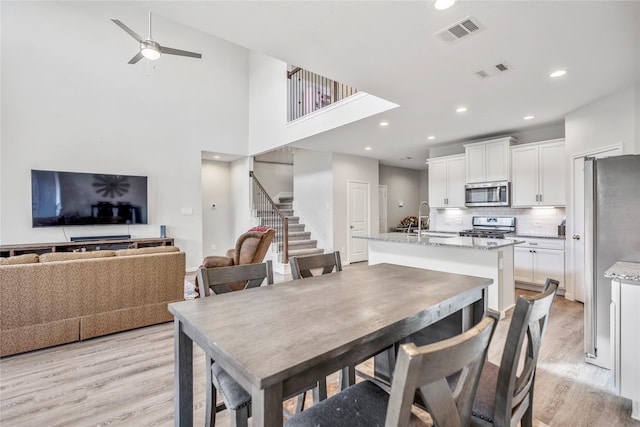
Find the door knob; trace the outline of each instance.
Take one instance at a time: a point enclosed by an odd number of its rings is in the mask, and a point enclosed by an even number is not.
[[[351,229],[353,229],[355,227],[351,225],[350,228]]]
[[[580,235],[573,235],[572,238],[576,240],[580,240],[581,236],[580,238]]]

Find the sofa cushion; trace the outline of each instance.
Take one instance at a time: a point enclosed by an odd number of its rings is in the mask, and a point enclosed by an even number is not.
[[[172,252],[178,252],[181,250],[174,246],[156,246],[154,247],[148,247],[132,249],[122,249],[115,252],[116,256],[131,256],[145,254],[163,253]]]
[[[110,250],[102,250],[98,251],[76,252],[57,252],[51,253],[41,254],[39,258],[41,263],[49,262],[62,261],[98,258],[111,257],[115,256],[115,252]]]
[[[5,258],[0,258],[0,265],[9,265],[26,264],[37,263],[39,262],[39,258],[38,254],[29,253],[29,254],[18,255]]]

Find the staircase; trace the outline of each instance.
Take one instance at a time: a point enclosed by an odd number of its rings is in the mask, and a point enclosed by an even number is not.
[[[311,232],[304,230],[305,225],[300,223],[300,217],[295,216],[293,210],[293,197],[281,197],[276,204],[278,208],[287,218],[289,222],[289,257],[295,256],[314,255],[324,253],[324,249],[318,247],[318,240],[311,240]],[[272,244],[272,251],[275,253],[272,259],[275,271],[282,272],[288,268],[288,264],[282,266],[284,263],[283,243]],[[259,223],[262,224],[261,218],[265,213],[259,210],[256,213]],[[276,231],[276,236],[282,236],[282,227],[273,227]],[[274,241],[282,241],[282,239],[274,239]],[[278,268],[277,264],[281,264],[282,268]]]

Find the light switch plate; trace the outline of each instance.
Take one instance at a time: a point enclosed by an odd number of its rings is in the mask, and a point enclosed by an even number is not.
[[[184,215],[192,215],[193,213],[193,209],[191,208],[182,208],[181,212],[183,216]]]

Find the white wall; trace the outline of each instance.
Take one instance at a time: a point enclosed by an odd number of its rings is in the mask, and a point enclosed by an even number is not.
[[[328,152],[319,152],[301,149],[297,149],[294,154],[293,175],[293,187],[295,215],[299,216],[301,223],[305,223],[305,231],[312,231],[312,239],[318,240],[318,247],[322,248],[327,252],[334,250],[334,220],[333,209],[335,201],[333,191],[333,154]]]
[[[154,19],[154,38],[170,46],[203,53],[202,60],[166,55],[147,68],[146,59],[132,66],[126,63],[138,50],[136,41],[110,21],[113,16],[144,35],[147,27],[147,15],[143,5],[131,2],[1,2],[2,43],[1,60],[2,106],[0,200],[2,205],[0,244],[64,241],[70,235],[96,235],[121,234],[124,230],[108,227],[66,228],[66,236],[60,228],[31,228],[30,169],[40,169],[145,175],[149,177],[149,226],[131,226],[127,231],[135,237],[159,236],[159,224],[167,224],[168,236],[176,238],[176,245],[187,252],[187,266],[198,265],[202,258],[201,150],[247,155],[248,144],[248,50],[157,16]],[[193,215],[181,215],[182,208],[193,209]]]
[[[232,162],[230,171],[231,179],[231,187],[230,191],[233,210],[232,227],[234,238],[233,243],[235,247],[236,238],[255,225],[251,222],[252,212],[252,202],[251,183],[249,173],[253,167],[253,160],[249,156]],[[221,225],[229,228],[229,223]]]
[[[640,153],[637,149],[640,141],[640,103],[638,102],[640,89],[640,81],[633,84],[577,110],[567,115],[565,120],[566,130],[566,151],[569,157],[599,148],[621,143],[625,154]]]
[[[333,158],[333,238],[333,248],[340,251],[346,263],[350,262],[347,256],[348,244],[348,199],[347,190],[349,181],[355,181],[368,182],[370,190],[369,204],[370,218],[368,235],[377,234],[379,222],[379,204],[378,200],[379,172],[379,164],[378,160],[342,154],[334,153]]]
[[[262,162],[254,161],[254,172],[259,181],[265,189],[268,195],[278,204],[277,196],[279,195],[286,194],[293,195],[293,165],[289,164]]]
[[[233,223],[234,211],[231,194],[231,163],[209,160],[202,160],[202,250],[203,256],[214,255],[225,255],[227,250],[234,247],[236,238],[232,229],[228,225]]]
[[[380,185],[387,185],[387,223],[390,228],[398,225],[402,219],[408,216],[418,216],[419,202],[426,199],[420,199],[420,171],[411,169],[380,165],[379,168],[379,181]],[[399,201],[403,201],[403,206],[399,207]]]

